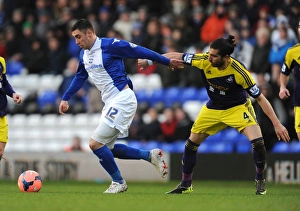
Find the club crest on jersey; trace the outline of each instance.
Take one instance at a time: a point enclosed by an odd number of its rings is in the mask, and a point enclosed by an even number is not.
[[[206,73],[207,74],[212,74],[211,70],[207,70]]]
[[[227,81],[225,82],[229,83],[233,83],[233,76],[231,76],[225,80]]]
[[[129,45],[130,43],[130,47],[134,48],[138,46],[137,45],[133,43],[130,42]]]
[[[114,44],[116,42],[120,42],[120,40],[116,38],[115,38],[113,42],[111,43]]]

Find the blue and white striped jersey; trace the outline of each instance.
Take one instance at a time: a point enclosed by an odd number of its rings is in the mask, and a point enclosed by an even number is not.
[[[150,59],[154,61],[165,65],[169,65],[170,61],[169,59],[153,51],[126,41],[113,38],[97,38],[93,46],[90,50],[81,50],[80,55],[80,60],[76,74],[69,88],[61,99],[66,101],[81,88],[84,82],[90,77],[95,85],[101,93],[102,99],[104,103],[115,96],[127,85],[132,89],[133,89],[131,81],[128,77],[125,68],[123,61],[124,58],[133,58]]]

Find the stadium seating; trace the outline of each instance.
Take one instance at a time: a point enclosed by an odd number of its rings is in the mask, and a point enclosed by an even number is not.
[[[220,142],[221,143],[209,144],[209,146],[207,152],[210,153],[232,153],[234,148],[232,147],[234,146],[226,143]]]
[[[55,109],[56,111],[58,96],[58,92],[54,90],[44,90],[38,94],[38,104],[40,112],[45,113],[43,112],[47,112],[46,110],[48,109],[52,111]]]
[[[44,75],[40,75],[39,78],[39,86],[38,90],[41,91],[48,90],[52,90],[57,91],[63,79],[63,77],[62,75],[58,75],[46,74]]]
[[[99,122],[100,118],[100,113],[91,114],[85,113],[80,114],[68,114],[64,115],[52,114],[34,114],[28,115],[22,114],[8,115],[9,127],[9,143],[7,147],[7,151],[62,151],[66,145],[70,144],[73,136],[77,135],[81,137],[83,141],[83,145],[88,151],[88,145],[89,139]],[[251,153],[251,145],[246,137],[232,128],[228,128],[208,138],[200,146],[197,153]],[[185,140],[178,141],[171,143],[160,142],[153,140],[146,142],[142,142],[139,140],[129,140],[125,142],[130,146],[147,150],[158,147],[167,152],[182,153],[185,145]],[[271,152],[276,153],[300,153],[300,143],[297,141],[291,141],[291,143],[277,142]]]
[[[161,89],[156,89],[151,91],[149,94],[149,100],[148,100],[151,107],[155,106],[156,104],[164,102],[165,93],[163,88],[159,88]]]
[[[149,99],[147,91],[144,89],[139,89],[141,90],[136,90],[135,93],[137,100],[139,103],[145,103],[149,104]]]
[[[178,87],[169,87],[164,90],[164,94],[163,101],[166,107],[170,107],[175,104],[177,103],[181,104],[182,89]]]
[[[291,141],[289,151],[291,153],[300,153],[300,142],[296,140],[292,140],[294,141]]]
[[[184,111],[187,112],[187,113],[193,121],[195,120],[198,115],[199,112],[204,104],[203,102],[199,101],[189,101],[185,102],[182,106]]]
[[[174,150],[174,145],[171,143],[163,142],[159,144],[159,147],[165,152],[174,152],[173,148]]]
[[[203,102],[206,102],[209,98],[209,97],[205,88],[204,87],[199,89],[199,92],[198,96],[200,97],[197,99]]]
[[[129,77],[131,80],[133,84],[134,88],[134,90],[138,90],[145,89],[146,86],[147,88],[147,83],[146,76],[143,74],[132,74],[134,75],[129,75]]]
[[[199,147],[198,149],[198,153],[208,153],[209,149],[209,142],[208,141],[204,141]]]
[[[57,103],[58,95],[56,90],[61,82],[63,76],[47,75],[39,75],[33,74],[27,75],[25,81],[23,75],[14,74],[16,75],[8,75],[10,82],[16,90],[24,96],[35,89],[38,91],[38,103],[40,110],[44,109],[46,105],[52,105],[55,109],[55,113],[25,114],[20,114],[8,115],[9,127],[9,143],[7,147],[7,151],[36,151],[40,150],[49,151],[58,151],[71,142],[73,136],[78,135],[83,138],[83,146],[88,150],[88,143],[89,139],[99,122],[100,118],[100,114],[90,114],[86,113],[59,115],[57,113]],[[162,88],[159,76],[154,74],[150,75],[137,74],[133,76],[134,83],[139,83],[135,88],[135,92],[139,103],[149,103],[150,106],[154,106],[158,103],[163,103],[167,106],[171,106],[179,102],[192,120],[195,120],[201,108],[208,100],[208,96],[205,88],[197,88],[193,87],[181,88],[176,87]],[[241,134],[235,129],[228,128],[208,138],[198,149],[198,153],[251,153],[251,145],[245,136]],[[130,140],[127,142],[130,146],[145,149],[150,149],[159,147],[168,152],[182,153],[185,145],[185,140],[177,141],[173,143],[162,143],[155,140],[147,142],[142,142],[138,140]],[[300,153],[300,143],[296,141],[289,144],[281,142],[277,143],[271,151],[275,153]],[[10,99],[9,104],[13,103]],[[161,114],[159,118],[161,121]]]
[[[128,142],[128,146],[135,148],[141,148],[142,144],[143,143],[139,140],[131,140]]]
[[[7,71],[7,75],[21,75],[25,70],[24,64],[20,62],[16,61],[7,61],[6,65]]]
[[[289,153],[290,151],[290,144],[288,143],[282,142],[278,142],[273,146],[272,151],[274,153]]]
[[[139,103],[146,103],[150,106],[154,106],[160,103],[167,107],[169,107],[177,103],[182,105],[190,101],[197,102],[197,105],[193,115],[194,117],[198,112],[200,107],[207,101],[208,97],[205,88],[188,87],[184,88],[175,87],[163,88],[161,80],[159,74],[152,74],[148,75],[140,74],[135,74],[130,76],[134,84],[134,90],[136,94]],[[63,75],[58,75],[46,74],[42,75],[34,74],[27,74],[26,76],[18,74],[8,75],[10,82],[15,89],[21,94],[22,94],[24,99],[31,93],[37,92],[38,102],[39,107],[40,111],[44,110],[46,105],[53,105],[58,106],[53,102],[57,102],[58,96],[59,98],[57,91],[63,79]],[[13,107],[13,102],[9,100],[9,107]]]
[[[40,81],[40,76],[37,74],[30,74],[26,75],[26,79],[24,76],[22,81],[23,87],[24,88],[25,88],[30,91],[37,90],[37,86],[40,82],[39,79]],[[21,77],[17,76],[18,77],[21,79],[22,79]],[[38,89],[39,91],[39,88]]]
[[[130,80],[131,79],[135,91],[141,90],[145,90],[149,91],[158,89],[162,88],[162,83],[161,78],[159,75],[159,74],[154,73],[149,75],[141,74],[137,74],[129,75]]]
[[[189,88],[184,88],[182,91],[180,98],[181,98],[180,101],[182,104],[186,102],[187,101],[194,101],[199,99],[199,92],[197,88],[195,87],[187,87]]]
[[[149,90],[147,91],[151,90],[154,90],[162,88],[162,84],[161,77],[157,74],[149,74],[151,75],[147,75],[146,78],[147,85],[143,87],[145,88],[143,89]]]
[[[185,146],[185,142],[187,141],[183,140],[180,140],[173,143],[169,143],[174,146],[172,146],[172,151],[170,152],[179,153],[183,153]]]
[[[246,139],[242,139],[244,138],[241,139],[236,142],[236,152],[240,154],[243,154],[250,153],[252,149],[251,143]]]
[[[225,132],[221,131],[217,133],[211,136],[210,136],[205,140],[206,142],[215,144],[216,143],[223,142],[223,139],[224,133]]]

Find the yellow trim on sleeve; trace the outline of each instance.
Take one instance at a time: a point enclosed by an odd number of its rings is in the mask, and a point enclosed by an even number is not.
[[[6,74],[6,63],[4,58],[0,56],[0,62],[2,65],[3,69],[2,74]]]

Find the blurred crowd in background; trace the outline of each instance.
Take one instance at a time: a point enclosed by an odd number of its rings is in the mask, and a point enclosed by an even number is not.
[[[278,81],[286,50],[298,42],[297,30],[300,14],[300,0],[294,0],[0,0],[0,55],[6,59],[8,75],[21,74],[26,81],[26,75],[33,74],[43,75],[47,74],[62,75],[64,79],[58,89],[59,97],[64,93],[75,73],[80,49],[76,44],[70,33],[70,28],[77,19],[86,18],[92,22],[99,37],[117,37],[151,49],[160,53],[176,51],[183,52],[198,53],[207,51],[209,44],[215,39],[230,34],[234,35],[237,43],[233,56],[242,62],[253,75],[262,91],[272,104],[280,119],[288,129],[292,138],[296,138],[293,125],[294,119],[292,99],[285,101],[280,100],[278,96],[279,90]],[[175,139],[186,139],[193,121],[179,104],[170,107],[154,106],[143,107],[138,112],[131,128],[131,138],[136,139],[173,141]],[[200,71],[191,67],[178,71],[170,71],[162,65],[156,65],[148,68],[142,72],[138,69],[136,60],[125,59],[125,63],[127,74],[159,74],[163,88],[174,87],[203,87]],[[79,102],[72,112],[88,112],[87,96],[96,101],[100,99],[92,84],[87,82],[85,87],[71,100],[73,105]],[[264,135],[275,139],[271,122],[255,104],[258,119],[264,131]],[[10,110],[11,114],[26,111],[27,102],[36,102],[37,93],[33,93],[25,97],[23,105]],[[101,112],[102,106],[98,104],[96,109],[90,112]],[[148,122],[144,122],[142,116],[147,113]],[[31,109],[29,113],[41,112],[37,109]],[[158,115],[164,115],[163,121],[159,121]],[[288,87],[294,87],[292,79]],[[57,112],[56,108],[50,112]]]

